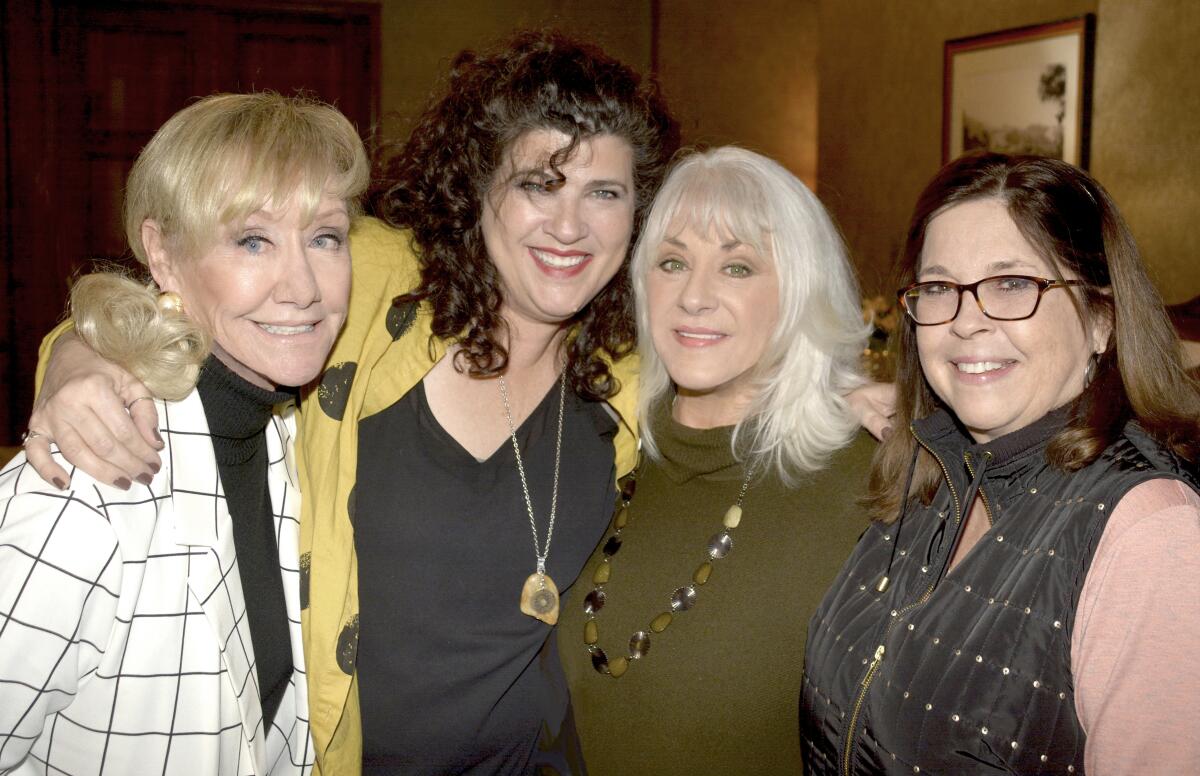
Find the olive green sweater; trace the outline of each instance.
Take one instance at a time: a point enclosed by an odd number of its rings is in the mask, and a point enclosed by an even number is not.
[[[730,428],[695,430],[678,425],[664,412],[653,423],[662,460],[643,460],[621,547],[612,559],[605,606],[598,612],[599,644],[610,659],[628,654],[630,637],[638,629],[650,632],[651,649],[618,679],[597,673],[584,644],[585,615],[582,607],[603,549],[595,551],[564,605],[557,636],[590,776],[622,776],[635,773],[674,774],[795,774],[801,771],[797,713],[807,629],[811,615],[867,523],[854,501],[863,491],[874,443],[864,434],[833,456],[828,466],[789,490],[774,476],[756,477],[745,497],[741,525],[732,532],[733,547],[726,558],[715,561],[708,583],[698,586],[695,608],[676,613],[662,634],[651,633],[650,621],[669,608],[673,590],[691,583],[694,570],[707,559],[708,540],[721,529],[724,512],[734,503],[746,471],[730,452]]]

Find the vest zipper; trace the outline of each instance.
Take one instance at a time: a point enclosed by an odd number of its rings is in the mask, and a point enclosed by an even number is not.
[[[851,776],[851,767],[853,751],[853,742],[859,717],[866,693],[872,681],[885,652],[884,644],[880,644],[875,651],[873,659],[869,665],[866,673],[860,683],[860,691],[854,705],[847,730],[847,736],[842,759],[842,771],[845,776]]]
[[[874,679],[885,652],[884,643],[880,643],[876,649],[874,655],[860,684],[860,689],[855,701],[846,734],[842,757],[842,776],[852,776],[852,763],[856,730],[866,695]],[[960,521],[961,509],[959,499],[943,460],[919,437],[914,427],[910,425],[910,431],[921,446],[935,458],[942,470],[955,505],[955,524]],[[922,594],[917,600],[898,610],[885,629],[881,642],[886,642],[891,630],[899,620],[901,615],[927,601],[936,587],[935,580]]]
[[[913,426],[910,426],[910,430],[914,437],[922,447],[934,457],[942,470],[952,496],[955,506],[955,512],[954,512],[956,524],[959,520],[962,512],[961,505],[948,470],[940,456],[923,440],[919,436]]]

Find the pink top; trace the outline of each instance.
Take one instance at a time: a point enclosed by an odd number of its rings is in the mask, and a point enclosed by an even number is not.
[[[1139,485],[1118,502],[1106,526],[1082,590],[1072,636],[1072,666],[1077,714],[1087,735],[1084,765],[1089,776],[1140,774],[1200,774],[1200,735],[1196,731],[1196,711],[1200,696],[1200,668],[1193,657],[1200,644],[1200,497],[1178,481],[1157,479]]]

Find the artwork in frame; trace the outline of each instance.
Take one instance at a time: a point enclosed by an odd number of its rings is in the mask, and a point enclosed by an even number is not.
[[[948,161],[966,152],[981,149],[1017,154],[1035,154],[1062,159],[1083,168],[1088,167],[1094,16],[1089,14],[1078,18],[946,41],[944,60],[943,162]]]

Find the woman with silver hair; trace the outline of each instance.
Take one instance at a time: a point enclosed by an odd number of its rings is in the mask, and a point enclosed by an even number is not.
[[[93,478],[79,468],[41,479],[23,452],[0,471],[0,773],[306,774],[314,762],[302,637],[298,476],[294,464],[294,387],[317,376],[346,318],[350,281],[349,230],[369,176],[365,150],[350,121],[329,105],[275,94],[224,95],[202,99],[173,116],[142,151],[127,181],[124,209],[127,240],[152,281],[111,273],[90,274],[73,284],[70,306],[78,334],[91,347],[141,380],[155,397],[162,468],[116,483]]]
[[[726,147],[685,157],[670,174],[654,203],[633,260],[642,372],[639,401],[642,461],[625,483],[609,536],[584,568],[587,585],[568,605],[559,637],[586,759],[591,773],[795,773],[800,767],[797,708],[807,621],[865,524],[854,508],[874,445],[863,433],[843,396],[864,382],[857,365],[865,337],[857,288],[841,239],[817,198],[781,165],[748,150]]]

